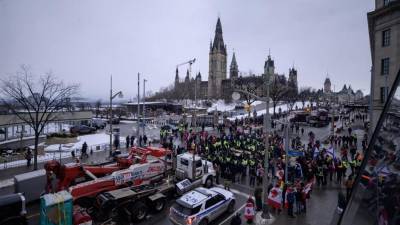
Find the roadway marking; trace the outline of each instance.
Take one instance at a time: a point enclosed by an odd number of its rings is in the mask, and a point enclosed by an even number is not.
[[[28,215],[27,218],[30,219],[36,217],[40,215],[40,213],[36,213],[34,214]]]
[[[240,211],[246,206],[246,203],[244,204],[238,209],[233,213],[227,217],[227,218],[220,223],[220,224],[224,224],[225,223],[229,221],[227,220],[229,220]]]
[[[232,189],[232,187],[229,191],[235,194],[240,195],[246,198],[248,198],[250,194],[246,194],[242,192],[238,191],[240,190]],[[224,186],[222,185],[216,185],[217,187],[225,189],[224,188]]]

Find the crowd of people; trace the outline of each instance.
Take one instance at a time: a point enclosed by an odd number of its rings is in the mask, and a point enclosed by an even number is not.
[[[329,137],[325,140],[321,140],[311,131],[306,134],[304,128],[295,123],[292,128],[291,150],[301,153],[294,157],[289,157],[287,161],[284,145],[284,139],[282,135],[283,127],[276,126],[276,122],[271,122],[271,127],[275,128],[269,135],[268,164],[268,171],[264,170],[265,157],[264,144],[265,138],[261,125],[263,121],[255,120],[249,121],[237,120],[227,125],[219,125],[216,132],[208,132],[203,129],[197,132],[181,125],[173,132],[162,131],[161,139],[164,146],[174,149],[177,154],[187,151],[195,152],[213,163],[217,174],[216,183],[223,184],[226,189],[230,190],[232,183],[245,184],[254,189],[255,205],[256,210],[262,210],[261,186],[263,182],[264,173],[267,173],[269,183],[268,190],[270,196],[276,196],[268,199],[270,207],[279,214],[285,207],[289,216],[294,218],[296,214],[307,213],[307,200],[311,195],[312,188],[325,186],[333,182],[343,186],[347,191],[344,201],[349,198],[354,178],[354,174],[361,164],[362,154],[359,150],[357,137],[350,127],[346,131]],[[286,177],[285,172],[286,163],[288,164]],[[340,192],[339,197],[343,197],[343,193]],[[181,140],[176,143],[176,139]]]

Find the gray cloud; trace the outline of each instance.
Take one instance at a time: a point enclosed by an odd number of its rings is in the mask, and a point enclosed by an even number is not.
[[[109,83],[109,76],[113,73],[115,89],[123,90],[127,98],[132,97],[137,93],[136,84],[137,72],[141,72],[148,80],[148,89],[155,90],[173,83],[175,65],[196,56],[197,60],[193,67],[194,72],[201,71],[204,80],[208,75],[208,51],[209,41],[213,37],[217,16],[221,16],[225,43],[227,43],[229,64],[234,47],[240,71],[262,73],[264,61],[270,48],[278,72],[287,74],[293,60],[299,72],[299,85],[321,88],[327,72],[337,89],[341,88],[345,82],[368,92],[371,60],[370,56],[366,12],[373,10],[373,1],[357,0],[292,0],[284,1],[262,0],[243,1],[235,0],[202,0],[190,1],[180,0],[168,1],[162,0],[108,1],[104,0],[80,1],[53,1],[49,0],[23,1],[6,0],[0,2],[0,76],[3,77],[17,70],[20,64],[29,64],[36,73],[52,70],[56,75],[69,82],[81,83],[82,96],[93,98],[107,98]]]

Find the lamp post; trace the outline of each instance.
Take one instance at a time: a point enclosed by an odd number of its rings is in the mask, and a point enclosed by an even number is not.
[[[143,79],[143,120],[142,118],[143,124],[143,137],[145,134],[145,129],[146,123],[145,125],[146,120],[145,115],[146,110],[145,107],[145,100],[146,102],[145,95],[145,89],[147,80],[145,79]]]
[[[137,145],[141,144],[139,143],[140,127],[140,118],[139,120],[140,116],[140,74],[139,72],[137,76],[138,78],[138,83],[137,81],[138,88],[137,105],[137,129],[136,131],[137,135],[136,139],[137,141]]]
[[[264,173],[262,185],[263,193],[263,207],[262,218],[265,219],[270,219],[270,217],[269,208],[267,203],[268,195],[268,191],[269,181],[268,177],[269,161],[269,127],[270,123],[269,112],[269,100],[270,96],[269,89],[269,75],[265,74],[264,77],[264,82],[266,93],[266,97],[264,98],[261,97],[249,92],[243,90],[237,89],[236,88],[232,95],[233,100],[239,100],[240,98],[240,94],[238,93],[242,93],[253,97],[258,100],[264,101],[266,104],[266,112],[264,115],[264,121],[263,119],[264,125],[264,147],[265,145],[264,154]]]
[[[111,74],[110,83],[110,114],[109,118],[110,130],[110,141],[109,146],[110,144],[110,150],[109,154],[111,157],[112,153],[112,137],[113,133],[112,126],[113,119],[112,106],[112,100],[118,96],[120,98],[124,97],[123,96],[122,92],[120,91],[114,94],[113,95],[112,82],[112,76]]]

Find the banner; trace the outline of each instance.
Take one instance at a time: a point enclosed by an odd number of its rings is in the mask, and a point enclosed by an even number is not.
[[[297,151],[292,150],[288,151],[288,156],[295,157],[304,156],[304,152],[300,151]]]
[[[273,187],[270,192],[268,196],[268,205],[274,208],[281,208],[282,200],[282,191],[281,189],[277,187]]]
[[[333,158],[334,159],[335,159],[335,155],[333,146],[331,146],[331,147],[327,149],[327,154]]]
[[[316,158],[319,154],[320,151],[319,150],[316,146],[314,150],[313,158]]]

